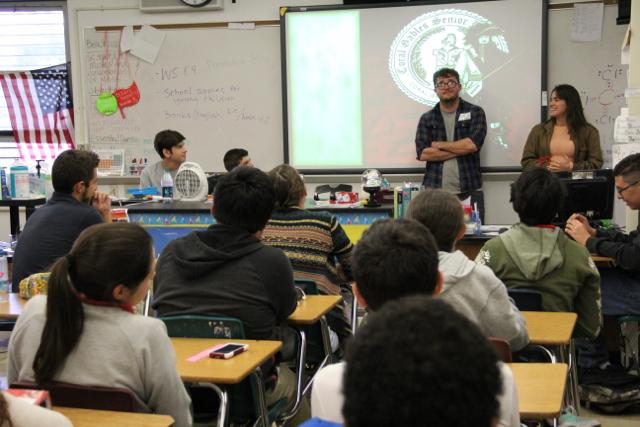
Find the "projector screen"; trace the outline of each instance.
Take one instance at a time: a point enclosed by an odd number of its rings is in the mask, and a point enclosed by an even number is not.
[[[484,108],[487,119],[488,131],[481,153],[481,167],[486,168],[517,168],[529,129],[542,120],[544,99],[542,93],[545,76],[544,64],[547,2],[539,0],[494,0],[442,4],[404,3],[395,5],[353,7],[307,7],[287,8],[282,18],[285,161],[306,173],[359,173],[366,168],[376,168],[388,172],[416,172],[424,169],[424,163],[416,160],[415,135],[419,117],[438,102],[432,79],[433,72],[444,67],[455,68],[460,74],[462,87],[461,97]]]

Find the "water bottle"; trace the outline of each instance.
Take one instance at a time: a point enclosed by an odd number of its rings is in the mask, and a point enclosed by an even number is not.
[[[46,199],[50,199],[54,191],[52,183],[51,168],[47,162],[43,162],[40,173],[40,176],[42,188],[42,192]]]
[[[3,166],[1,169],[0,167],[0,186],[1,196],[2,200],[10,200],[11,198],[10,191],[7,182],[6,170]]]
[[[482,234],[481,224],[481,220],[479,211],[475,210],[477,211],[473,211],[472,216],[473,219],[475,224],[474,230],[474,234],[478,236]]]
[[[165,170],[163,175],[161,179],[161,185],[162,195],[163,201],[167,202],[172,200],[173,196],[173,189],[174,183],[171,174],[168,170]]]
[[[7,293],[11,291],[11,284],[9,281],[7,252],[3,250],[0,250],[0,292],[7,292]]]
[[[12,198],[24,199],[28,199],[30,196],[29,174],[28,167],[18,160],[17,160],[10,166],[10,189]]]

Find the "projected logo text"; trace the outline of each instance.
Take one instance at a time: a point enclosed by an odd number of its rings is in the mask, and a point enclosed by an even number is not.
[[[421,103],[432,106],[439,101],[434,91],[432,76],[435,71],[444,67],[457,69],[459,76],[465,92],[472,98],[482,91],[485,74],[484,65],[486,61],[487,47],[491,45],[503,54],[509,53],[509,49],[502,30],[484,17],[469,11],[458,9],[445,9],[424,14],[416,18],[403,28],[391,45],[389,56],[389,71],[397,86],[411,98]]]

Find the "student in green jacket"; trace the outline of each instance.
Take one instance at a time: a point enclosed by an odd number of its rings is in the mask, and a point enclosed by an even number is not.
[[[489,266],[508,288],[531,288],[540,291],[542,295],[542,308],[546,311],[577,312],[578,318],[573,337],[594,339],[598,334],[602,324],[600,287],[600,275],[587,249],[569,238],[562,229],[550,224],[566,196],[566,190],[557,176],[542,167],[524,171],[511,188],[511,200],[514,209],[519,215],[520,221],[503,234],[488,241],[483,247],[476,258],[476,262]]]

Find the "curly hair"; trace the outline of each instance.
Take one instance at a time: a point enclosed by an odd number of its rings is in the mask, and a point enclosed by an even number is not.
[[[431,232],[423,225],[411,219],[382,219],[373,223],[365,232],[354,249],[352,264],[352,271],[359,290],[370,308],[374,311],[388,301],[409,295],[421,294],[432,295],[437,285],[438,277],[438,250]]]
[[[518,214],[521,222],[527,225],[532,226],[551,223],[554,218],[563,205],[567,196],[567,191],[565,186],[556,175],[544,168],[537,167],[532,169],[524,171],[519,177],[511,186],[510,202],[512,203],[514,211]]]
[[[345,395],[343,410],[346,426],[355,427],[378,425],[389,427],[423,426],[436,427],[489,427],[493,419],[498,416],[499,404],[497,397],[501,390],[501,379],[496,351],[476,325],[442,301],[424,296],[404,298],[390,302],[370,316],[366,324],[357,333],[347,350],[343,391]]]

